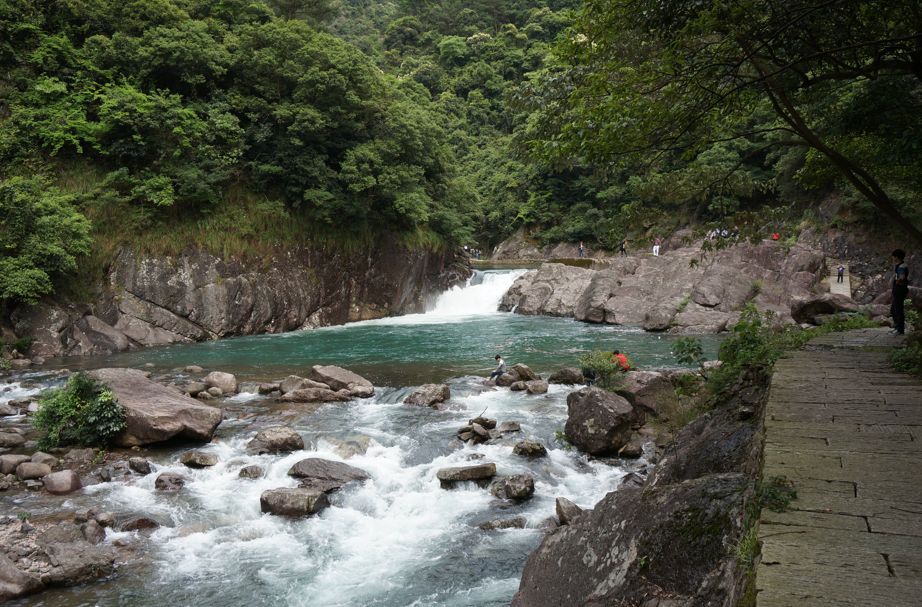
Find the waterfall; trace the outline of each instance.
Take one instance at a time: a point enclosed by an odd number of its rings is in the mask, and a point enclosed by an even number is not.
[[[354,324],[403,325],[456,322],[473,317],[497,314],[499,304],[503,296],[517,278],[528,270],[516,269],[514,270],[500,270],[476,271],[464,285],[455,286],[440,294],[427,312],[420,314],[412,314],[362,322]]]

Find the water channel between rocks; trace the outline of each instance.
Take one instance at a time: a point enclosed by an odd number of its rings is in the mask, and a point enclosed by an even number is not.
[[[543,537],[542,522],[554,514],[554,499],[561,495],[586,508],[617,487],[625,473],[646,463],[591,460],[564,445],[554,436],[566,423],[566,397],[573,387],[552,385],[547,395],[531,395],[482,385],[495,353],[502,353],[510,364],[521,361],[543,375],[563,366],[575,366],[578,355],[592,349],[621,349],[642,367],[676,366],[670,351],[674,338],[623,327],[583,324],[567,319],[519,316],[494,311],[500,298],[521,270],[477,272],[470,285],[443,293],[427,313],[300,332],[149,349],[110,357],[63,360],[56,364],[70,369],[146,365],[154,373],[175,379],[186,364],[233,372],[244,382],[280,379],[290,373],[304,375],[312,364],[338,364],[368,377],[378,388],[373,398],[321,406],[283,405],[248,392],[217,402],[226,412],[214,442],[203,448],[220,456],[217,467],[192,471],[178,464],[183,447],[144,451],[156,468],[155,473],[90,486],[63,499],[39,493],[0,497],[0,511],[38,513],[95,506],[110,512],[144,514],[164,524],[151,537],[144,566],[131,568],[106,581],[79,588],[51,590],[10,604],[18,606],[118,605],[127,607],[277,605],[324,607],[393,606],[506,606],[515,592],[527,556]],[[297,461],[310,456],[342,461],[350,446],[368,444],[368,449],[346,460],[369,473],[372,479],[332,495],[332,506],[317,517],[295,520],[260,514],[259,496],[264,490],[297,484],[286,472]],[[528,473],[536,478],[534,498],[522,504],[509,505],[473,484],[448,491],[440,488],[436,470],[476,460],[496,462],[498,475]],[[280,423],[294,427],[305,439],[306,450],[282,456],[249,456],[244,447],[256,430]],[[456,429],[481,412],[500,421],[518,421],[523,432],[494,444],[457,447]],[[413,385],[446,380],[453,392],[446,411],[401,405]],[[180,471],[191,480],[177,495],[154,492],[154,478],[163,471]],[[527,435],[547,445],[549,457],[532,461],[512,454],[511,445]],[[526,518],[527,528],[487,532],[476,527],[482,522],[518,516]],[[238,479],[241,466],[256,463],[267,470],[262,480]],[[28,393],[15,385],[0,398],[1,402]],[[714,356],[718,340],[705,340],[707,354]],[[107,542],[131,534],[109,532]]]

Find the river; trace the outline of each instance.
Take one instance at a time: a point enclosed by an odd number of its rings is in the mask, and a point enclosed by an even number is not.
[[[552,385],[546,395],[530,395],[482,385],[496,352],[545,374],[563,366],[575,366],[579,354],[592,349],[622,349],[641,367],[677,366],[669,350],[674,338],[625,327],[583,324],[567,319],[522,316],[496,312],[497,302],[521,270],[478,272],[468,285],[443,293],[426,313],[306,331],[148,349],[109,357],[62,360],[54,364],[72,369],[108,366],[147,366],[154,374],[176,379],[187,364],[236,373],[247,391],[217,403],[226,411],[215,441],[203,448],[220,456],[217,467],[190,471],[179,464],[180,448],[144,451],[157,473],[94,485],[63,499],[34,493],[0,497],[2,510],[40,512],[96,506],[115,513],[143,513],[164,524],[149,539],[145,566],[130,568],[111,579],[81,588],[52,590],[11,604],[19,606],[119,605],[128,607],[275,605],[326,607],[486,606],[507,605],[517,588],[526,557],[543,537],[542,523],[554,513],[555,498],[563,495],[583,507],[590,507],[645,461],[589,460],[556,438],[566,422],[566,397],[573,387]],[[260,514],[259,496],[266,489],[297,485],[285,472],[298,460],[311,456],[343,461],[369,472],[371,480],[332,495],[332,506],[317,517],[295,520]],[[374,398],[301,409],[256,396],[253,382],[282,378],[291,372],[304,375],[312,364],[338,364],[368,377],[378,387]],[[435,471],[475,460],[496,462],[499,475],[527,473],[535,477],[535,497],[521,504],[503,503],[475,485],[449,490],[441,489]],[[289,424],[305,437],[306,451],[283,456],[249,456],[244,447],[257,429],[277,423]],[[500,421],[518,421],[524,432],[494,444],[458,447],[456,429],[481,412]],[[451,385],[452,398],[444,411],[401,405],[413,385],[442,381]],[[549,457],[530,461],[512,454],[511,445],[527,435],[547,445]],[[154,491],[154,478],[162,471],[183,472],[190,480],[181,492],[168,495]],[[527,528],[485,532],[477,524],[517,516],[526,518]],[[261,464],[267,473],[258,480],[238,479],[239,468],[249,464]],[[343,446],[367,446],[367,450],[343,460]],[[130,540],[130,534],[110,532],[107,541]],[[1,399],[27,393],[17,383]],[[717,339],[705,341],[707,354],[715,354]]]

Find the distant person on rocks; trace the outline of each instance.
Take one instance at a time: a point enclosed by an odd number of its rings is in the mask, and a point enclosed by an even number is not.
[[[585,249],[584,244],[581,240],[579,243],[578,250],[578,257],[583,258],[585,254]]]
[[[774,241],[779,241],[780,239],[780,233],[778,232],[774,232],[773,234],[772,232],[771,239]]]
[[[612,355],[610,362],[614,365],[617,364],[623,372],[631,371],[631,366],[628,360],[626,355],[618,350],[615,350]]]
[[[621,256],[625,256],[626,254],[626,239],[623,239],[620,243],[619,248],[619,252]]]
[[[491,374],[489,380],[493,381],[502,375],[506,372],[506,364],[503,358],[498,354],[495,356],[495,360],[497,363],[497,368]]]
[[[844,265],[840,264],[837,268],[837,283],[843,283],[844,281],[844,273],[845,269]]]
[[[653,255],[655,256],[659,256],[660,250],[660,249],[662,242],[660,238],[656,237],[654,240],[653,251]]]
[[[892,286],[892,292],[891,315],[893,319],[893,333],[900,334],[905,334],[905,318],[904,301],[908,295],[909,277],[909,270],[905,260],[905,252],[901,249],[895,249],[892,254],[892,261],[895,265]]]

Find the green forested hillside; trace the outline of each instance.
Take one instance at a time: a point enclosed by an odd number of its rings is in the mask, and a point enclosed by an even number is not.
[[[895,229],[918,235],[922,181],[922,17],[915,2],[837,0],[819,5],[808,2],[639,2],[624,0],[393,0],[128,0],[0,1],[0,204],[18,206],[16,221],[0,218],[3,273],[0,300],[28,300],[50,291],[55,277],[71,271],[89,245],[99,258],[123,241],[165,252],[193,244],[236,254],[291,241],[365,242],[384,232],[427,247],[469,243],[486,249],[522,226],[543,243],[578,240],[613,248],[626,236],[638,242],[688,222],[778,227],[832,193],[847,203],[841,221],[890,220]],[[22,226],[52,225],[67,220],[67,236],[37,249]]]

